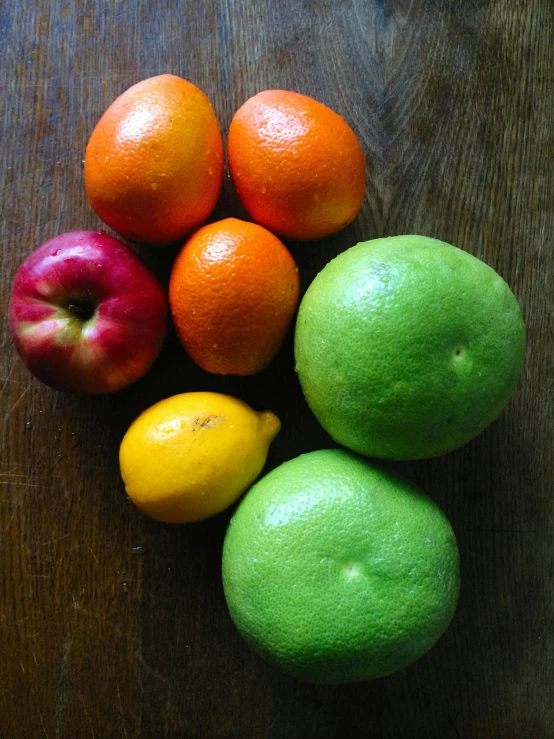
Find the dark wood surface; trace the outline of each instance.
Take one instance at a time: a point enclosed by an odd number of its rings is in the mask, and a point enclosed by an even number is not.
[[[0,461],[0,736],[8,738],[292,737],[547,738],[554,737],[554,539],[552,398],[553,104],[553,0],[344,0],[251,0],[71,2],[67,0],[9,0],[0,5],[2,94],[0,127],[2,204],[0,386],[3,427]],[[437,499],[453,523],[461,549],[462,591],[457,616],[437,646],[416,664],[384,680],[352,686],[320,687],[298,683],[267,666],[243,643],[227,615],[220,579],[221,546],[229,514],[190,527],[173,527],[149,520],[128,504],[118,472],[118,445],[131,420],[150,404],[176,392],[205,388],[227,392],[280,415],[284,428],[271,449],[268,469],[302,452],[332,445],[306,408],[294,373],[290,338],[274,365],[254,379],[216,378],[196,370],[172,335],[154,369],[137,385],[110,397],[75,397],[53,392],[30,377],[14,351],[5,316],[11,283],[19,264],[35,247],[61,231],[101,227],[84,195],[82,164],[87,139],[101,113],[118,94],[140,79],[164,72],[179,74],[199,85],[211,99],[225,135],[234,111],[254,92],[277,87],[308,93],[341,113],[355,127],[367,157],[368,186],[363,209],[353,225],[321,243],[289,245],[299,265],[304,289],[329,258],[360,240],[399,233],[422,233],[446,240],[485,260],[508,281],[520,302],[528,329],[528,359],[519,389],[498,422],[467,446],[438,460],[402,465],[404,472]],[[140,253],[166,280],[174,251],[141,248]],[[212,219],[243,213],[228,181]]]

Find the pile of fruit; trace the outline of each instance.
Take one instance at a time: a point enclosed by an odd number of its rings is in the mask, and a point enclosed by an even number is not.
[[[515,389],[524,362],[525,330],[517,302],[508,286],[492,268],[458,248],[424,236],[397,236],[358,243],[328,263],[310,285],[299,307],[295,331],[296,371],[309,408],[342,449],[316,451],[288,461],[256,482],[281,423],[273,411],[256,412],[239,399],[217,393],[191,392],[164,399],[137,417],[120,446],[120,469],[129,497],[146,514],[167,523],[191,523],[220,513],[248,491],[230,521],[223,548],[223,585],[231,617],[246,640],[264,657],[303,680],[336,683],[366,680],[386,675],[415,661],[437,641],[454,615],[459,591],[458,549],[451,525],[437,506],[413,485],[358,455],[391,460],[420,459],[444,454],[471,440],[497,417]],[[172,268],[168,297],[154,276],[128,246],[103,232],[74,231],[51,239],[28,257],[16,274],[8,315],[16,348],[31,373],[58,391],[112,393],[141,378],[155,361],[164,343],[168,309],[185,352],[207,373],[251,376],[265,368],[278,352],[299,306],[299,273],[293,258],[278,236],[301,241],[319,240],[347,226],[359,212],[365,191],[365,162],[359,140],[344,119],[317,101],[294,92],[275,90],[254,95],[235,113],[228,135],[228,165],[239,199],[254,223],[231,218],[206,225],[223,185],[224,153],[219,127],[209,100],[196,86],[174,75],[161,75],[132,86],[108,108],[93,131],[86,150],[85,182],[88,199],[101,220],[126,239],[152,245],[183,244]]]

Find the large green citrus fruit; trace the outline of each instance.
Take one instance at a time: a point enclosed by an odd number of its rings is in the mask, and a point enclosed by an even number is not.
[[[497,417],[516,386],[524,360],[525,330],[518,304],[509,287],[492,268],[471,255],[448,244],[422,236],[399,236],[360,243],[329,262],[310,285],[299,309],[295,338],[296,367],[305,397],[315,416],[335,441],[355,451],[380,458],[415,459],[441,455],[471,440]]]
[[[229,525],[223,548],[223,583],[230,614],[242,635],[260,654],[301,679],[322,683],[342,683],[367,680],[383,676],[406,666],[429,650],[449,624],[456,606],[459,589],[458,552],[454,534],[443,512],[424,494],[407,482],[375,467],[343,450],[325,450],[308,453],[281,465],[256,483],[241,503]]]

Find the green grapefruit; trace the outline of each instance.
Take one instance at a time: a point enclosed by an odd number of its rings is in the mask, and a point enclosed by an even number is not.
[[[322,426],[339,443],[364,455],[394,459],[414,459],[438,456],[465,444],[496,419],[514,390],[522,369],[525,349],[525,329],[517,301],[507,284],[492,268],[466,252],[438,240],[414,235],[378,239],[357,244],[328,263],[310,285],[300,305],[295,334],[296,368],[306,400]]]
[[[318,683],[343,683],[367,680],[387,675],[413,662],[431,648],[447,627],[455,610],[459,589],[458,552],[455,537],[448,520],[434,502],[409,483],[343,450],[322,450],[303,455],[280,466],[256,483],[241,503],[231,521],[224,541],[222,572],[225,594],[231,617],[245,639],[264,657],[301,679]]]

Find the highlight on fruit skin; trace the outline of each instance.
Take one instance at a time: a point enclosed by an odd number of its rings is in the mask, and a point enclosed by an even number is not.
[[[147,409],[132,423],[121,442],[119,459],[121,473],[128,495],[136,506],[148,516],[167,523],[187,523],[206,519],[219,513],[234,503],[250,486],[262,471],[267,457],[269,446],[280,430],[280,420],[270,411],[256,412],[241,400],[224,394],[209,392],[189,392],[166,398]]]
[[[172,74],[164,74],[143,80],[123,92],[102,115],[90,137],[86,150],[84,170],[86,191],[89,201],[99,217],[119,234],[131,240],[156,245],[176,243],[198,228],[207,220],[217,201],[222,187],[224,158],[223,147],[219,126],[209,99],[201,90],[190,82]]]
[[[359,453],[378,458],[404,460],[434,457],[450,452],[473,439],[498,417],[516,388],[525,359],[525,326],[516,298],[504,280],[490,266],[457,247],[420,235],[401,235],[362,242],[338,255],[319,272],[305,293],[298,311],[295,334],[296,369],[307,403],[324,429],[340,444]]]
[[[323,104],[306,95],[284,90],[266,90],[248,99],[235,114],[230,125],[228,140],[228,164],[233,183],[243,206],[255,221],[282,237],[303,241],[313,241],[335,233],[351,223],[361,208],[365,191],[365,161],[361,145],[354,131],[341,116]]]

